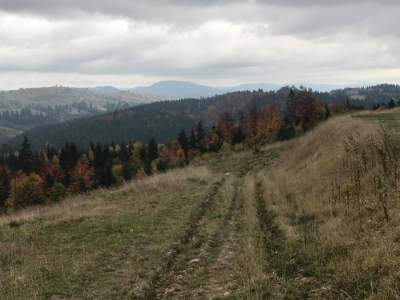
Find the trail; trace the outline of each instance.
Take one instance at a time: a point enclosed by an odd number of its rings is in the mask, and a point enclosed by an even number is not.
[[[234,244],[234,217],[235,213],[238,208],[238,195],[239,185],[235,184],[234,190],[230,198],[230,205],[223,210],[223,207],[213,206],[213,209],[220,209],[216,214],[221,214],[221,218],[214,220],[212,215],[205,216],[206,220],[200,224],[199,233],[188,246],[177,258],[173,267],[163,280],[157,295],[156,299],[211,299],[218,296],[219,297],[229,294],[230,286],[233,283],[231,279],[232,270],[229,270],[229,263],[234,257],[235,250],[233,246]],[[212,227],[210,225],[211,221],[215,223]],[[237,183],[237,177],[232,180]]]
[[[263,153],[262,155],[252,156],[248,159],[237,161],[220,170],[224,177],[214,185],[206,200],[198,208],[192,217],[181,239],[172,248],[164,259],[164,263],[154,275],[143,295],[140,299],[216,299],[227,298],[234,294],[240,287],[236,281],[236,260],[241,250],[238,241],[241,237],[238,231],[240,224],[238,217],[242,208],[241,195],[245,175],[257,169],[263,168],[267,165],[277,156],[273,153]]]
[[[196,212],[192,215],[185,231],[178,242],[173,246],[164,259],[164,263],[156,273],[155,273],[148,286],[144,291],[143,295],[143,299],[157,299],[159,296],[159,292],[163,287],[168,276],[174,269],[180,257],[187,255],[186,253],[193,247],[193,244],[204,242],[197,238],[197,237],[200,224],[206,213],[214,201],[219,190],[225,181],[224,177],[215,183],[205,200],[201,203]]]

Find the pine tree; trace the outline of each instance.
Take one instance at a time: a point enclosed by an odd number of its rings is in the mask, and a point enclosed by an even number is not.
[[[153,138],[149,141],[148,148],[148,160],[151,162],[157,159],[159,155],[158,150],[158,145],[154,138]]]
[[[4,167],[1,167],[0,170],[0,211],[4,206],[6,201],[9,196],[11,187],[11,180],[10,175]]]
[[[27,174],[29,174],[32,170],[32,161],[33,155],[30,144],[27,137],[25,136],[19,152],[19,164],[21,169]]]
[[[128,161],[130,156],[130,152],[128,146],[124,143],[123,142],[120,146],[120,149],[118,154],[119,160],[123,163],[127,162]]]
[[[241,128],[240,127],[236,128],[236,129],[233,134],[232,140],[232,144],[234,145],[242,143],[244,139],[244,136]]]
[[[185,155],[186,160],[187,160],[188,150],[188,140],[186,134],[184,130],[182,130],[179,135],[178,137],[178,141],[180,145],[180,146],[183,151]]]
[[[392,98],[388,103],[387,105],[388,109],[393,109],[395,106],[395,102]]]
[[[196,143],[198,148],[202,153],[206,151],[205,138],[205,132],[203,128],[202,121],[199,121],[196,128]]]
[[[196,136],[195,131],[192,127],[189,143],[189,148],[192,149],[196,149],[197,147],[197,140]]]

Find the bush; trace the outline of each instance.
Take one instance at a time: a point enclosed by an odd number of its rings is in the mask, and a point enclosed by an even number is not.
[[[9,197],[7,201],[6,207],[15,209],[29,207],[27,206],[33,205],[44,204],[46,200],[45,184],[42,178],[38,174],[32,173],[28,176],[24,174],[20,174],[13,180],[11,192]]]
[[[62,183],[57,183],[56,182],[50,191],[49,196],[51,201],[54,202],[58,202],[64,198],[65,198],[66,194],[66,189]]]

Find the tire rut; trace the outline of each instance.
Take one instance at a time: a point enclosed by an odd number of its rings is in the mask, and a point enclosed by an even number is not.
[[[177,243],[172,247],[163,260],[164,262],[160,269],[156,272],[150,281],[148,287],[143,292],[143,297],[136,297],[136,299],[157,299],[159,290],[162,289],[165,277],[173,268],[179,255],[187,251],[188,246],[197,234],[201,222],[207,211],[212,204],[220,188],[225,183],[225,177],[219,180],[212,186],[211,191],[203,202],[199,206],[191,217],[188,223],[187,228]]]
[[[208,239],[200,236],[200,231],[204,217],[212,206],[220,189],[227,179],[224,177],[214,185],[206,201],[201,204],[189,222],[189,226],[177,244],[168,253],[164,260],[164,264],[160,269],[153,277],[145,291],[143,296],[136,299],[210,299],[210,295],[205,298],[205,294],[207,289],[216,291],[221,289],[218,280],[220,276],[212,275],[218,272],[223,273],[223,269],[226,265],[224,256],[229,257],[233,256],[233,248],[236,247],[235,226],[239,226],[234,219],[241,208],[240,199],[240,189],[243,183],[243,177],[250,172],[266,166],[272,162],[276,156],[274,153],[262,153],[264,154],[248,160],[239,162],[235,172],[236,183],[228,209],[221,222],[214,233]],[[203,281],[199,282],[195,280],[191,281],[186,280],[186,284],[179,281],[184,281],[186,276],[193,277],[201,273]]]
[[[228,207],[226,213],[213,233],[209,237],[190,244],[190,248],[185,251],[180,259],[181,264],[177,264],[175,269],[173,268],[165,281],[166,285],[160,290],[156,298],[159,299],[208,299],[211,297],[207,296],[214,289],[219,287],[219,283],[212,280],[216,277],[212,274],[221,268],[221,259],[224,255],[223,252],[228,239],[232,234],[232,222],[235,210],[238,210],[238,202],[239,188],[236,184]]]

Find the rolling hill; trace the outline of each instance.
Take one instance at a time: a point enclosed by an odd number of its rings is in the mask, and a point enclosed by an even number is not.
[[[112,103],[125,102],[129,104],[140,104],[150,102],[155,100],[158,98],[153,98],[123,91],[110,87],[86,88],[75,88],[57,86],[53,87],[33,88],[27,88],[9,91],[0,91],[0,110],[23,108],[30,105],[54,106],[71,104],[79,102],[85,102],[90,103],[96,106],[103,106],[108,103]]]
[[[35,127],[67,121],[78,118],[102,113],[145,103],[153,102],[158,99],[154,97],[143,96],[126,91],[122,91],[112,87],[84,88],[70,88],[58,87],[31,88],[0,92],[0,127],[0,141],[15,136],[23,131],[28,130]]]

